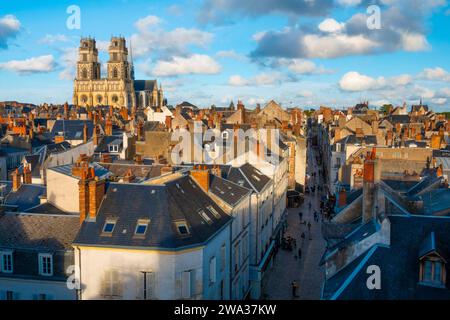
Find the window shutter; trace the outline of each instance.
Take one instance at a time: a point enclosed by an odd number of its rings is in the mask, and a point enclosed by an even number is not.
[[[215,283],[216,281],[216,258],[214,257],[212,257],[210,261],[210,283]]]
[[[191,272],[189,271],[186,271],[182,272],[182,297],[183,299],[187,299],[191,298]]]
[[[151,299],[155,298],[156,288],[156,278],[155,273],[151,272],[152,273],[147,273],[147,299]]]

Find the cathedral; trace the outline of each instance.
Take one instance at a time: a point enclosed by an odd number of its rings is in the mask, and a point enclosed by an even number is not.
[[[109,54],[109,60],[107,63],[107,75],[103,79],[101,75],[101,64],[98,58],[98,52],[95,39],[89,38],[85,38],[81,39],[80,43],[76,77],[74,84],[73,104],[81,106],[88,107],[107,105],[111,105],[116,108],[120,108],[125,107],[130,110],[143,109],[147,107],[160,107],[166,104],[163,94],[163,90],[158,85],[156,80],[135,80],[133,64],[131,55],[129,55],[125,39],[121,37],[113,37],[108,50]]]

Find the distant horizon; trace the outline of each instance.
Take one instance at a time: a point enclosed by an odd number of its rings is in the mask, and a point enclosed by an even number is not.
[[[169,101],[188,101],[200,106],[227,106],[231,100],[241,100],[249,107],[272,99],[286,106],[328,106],[334,109],[346,108],[358,101],[368,100],[375,108],[387,103],[395,105],[416,104],[421,100],[437,112],[450,110],[450,62],[447,57],[450,47],[446,30],[450,30],[450,10],[446,1],[397,0],[385,2],[379,8],[379,26],[369,24],[376,13],[366,0],[320,1],[311,6],[306,0],[288,1],[249,1],[246,5],[239,1],[199,0],[137,1],[107,0],[92,1],[80,0],[75,6],[68,0],[57,1],[43,0],[38,3],[27,0],[18,3],[3,3],[0,19],[0,100],[30,101],[34,104],[72,102],[73,83],[79,39],[89,36],[96,39],[103,68],[108,58],[106,50],[111,35],[123,35],[133,56],[137,79],[158,79]]]

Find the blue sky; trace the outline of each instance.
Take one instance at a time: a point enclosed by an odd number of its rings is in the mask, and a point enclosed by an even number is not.
[[[334,107],[347,107],[366,99],[374,106],[389,102],[394,104],[415,103],[422,99],[436,110],[450,110],[450,63],[448,56],[450,45],[448,34],[450,27],[450,10],[445,0],[264,0],[226,0],[162,1],[120,0],[75,1],[27,1],[3,2],[0,11],[0,100],[17,100],[35,103],[71,101],[77,47],[81,36],[96,37],[102,63],[106,62],[108,57],[104,50],[111,35],[124,35],[132,44],[137,79],[158,79],[165,90],[169,103],[176,104],[185,100],[206,108],[213,104],[224,106],[241,99],[249,107],[275,99],[285,106],[316,107],[323,105]],[[367,27],[367,8],[374,3],[380,8],[381,28],[373,31]],[[81,28],[76,30],[67,29],[66,22],[70,15],[66,11],[71,4],[80,7]]]

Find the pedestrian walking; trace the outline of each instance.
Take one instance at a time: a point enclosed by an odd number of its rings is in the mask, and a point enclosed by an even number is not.
[[[302,220],[303,216],[303,214],[300,210],[299,215],[300,222],[302,222],[303,218]]]
[[[292,291],[293,298],[296,298],[297,297],[297,293],[298,285],[296,281],[295,280],[291,283]]]
[[[309,233],[311,230],[311,222],[308,222],[307,226],[308,228]]]
[[[300,247],[298,250],[298,259],[301,260],[302,255],[302,251]]]

